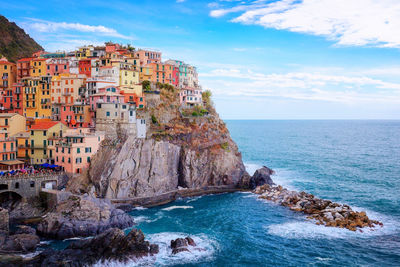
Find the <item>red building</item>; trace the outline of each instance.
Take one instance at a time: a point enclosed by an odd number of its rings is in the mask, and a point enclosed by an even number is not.
[[[17,113],[23,116],[23,102],[24,104],[23,97],[23,92],[24,84],[22,83],[15,83],[12,85],[13,107],[13,113]]]
[[[89,59],[81,59],[83,60],[79,60],[79,74],[85,74],[87,78],[88,77],[91,77],[91,60]]]
[[[60,112],[61,122],[71,128],[87,128],[91,126],[91,113],[89,110],[89,105],[81,104],[75,104],[71,105],[63,105],[61,108]]]
[[[143,96],[139,96],[135,93],[126,93],[123,91],[121,91],[121,95],[125,96],[124,97],[124,103],[135,103],[137,108],[140,109],[145,107],[145,97]]]
[[[55,76],[63,73],[69,73],[69,63],[68,59],[60,58],[51,58],[53,59],[48,59],[46,63],[47,63],[47,72],[46,70],[47,75]]]
[[[17,81],[19,81],[23,78],[25,77],[29,77],[30,75],[30,66],[31,60],[34,58],[23,58],[17,61]]]

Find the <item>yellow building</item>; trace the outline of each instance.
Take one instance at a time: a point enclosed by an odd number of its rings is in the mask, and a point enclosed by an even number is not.
[[[29,142],[30,149],[29,154],[30,159],[32,164],[36,164],[51,163],[53,158],[52,151],[49,147],[53,145],[55,141],[61,138],[64,132],[69,128],[62,123],[58,121],[42,120],[37,120],[34,125],[32,125],[30,129]]]
[[[2,89],[11,88],[12,84],[16,82],[17,69],[16,64],[10,62],[5,58],[0,58],[0,88]]]
[[[43,75],[46,75],[47,69],[46,63],[46,59],[44,58],[33,58],[30,63],[30,76],[33,77],[39,77]]]
[[[92,56],[92,51],[93,53],[94,47],[92,46],[83,46],[85,47],[80,47],[78,51],[76,51],[76,55],[77,59],[85,59]]]
[[[51,76],[42,76],[40,77],[28,77],[23,79],[24,84],[23,97],[24,105],[23,103],[24,111],[24,116],[28,118],[50,118],[52,114],[51,105],[51,93],[50,88],[51,80]]]
[[[21,132],[26,131],[26,121],[25,117],[20,115],[21,114],[13,113],[1,113],[0,116],[0,126],[1,130],[5,130],[7,135],[9,136],[13,136],[18,133]]]
[[[140,82],[141,82],[146,80],[151,81],[151,80],[153,73],[153,69],[150,67],[140,67],[140,78],[139,76]]]

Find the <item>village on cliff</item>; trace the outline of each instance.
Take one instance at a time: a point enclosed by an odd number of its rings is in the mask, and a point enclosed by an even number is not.
[[[15,64],[4,58],[0,58],[0,129],[0,177],[26,176],[35,177],[38,173],[60,171],[72,174],[82,173],[89,165],[92,157],[97,151],[104,138],[115,133],[116,125],[141,138],[145,138],[150,119],[139,115],[141,111],[146,109],[146,97],[160,93],[160,88],[174,87],[177,91],[177,97],[183,107],[202,106],[202,90],[199,85],[196,68],[179,60],[169,60],[162,62],[162,52],[134,48],[113,43],[106,43],[105,46],[84,46],[75,51],[50,53],[42,51],[38,51],[28,58],[21,58]],[[1,183],[0,192],[17,191],[23,186],[15,182]],[[56,184],[44,183],[38,187],[33,179],[30,186],[39,190],[46,187],[51,189]]]

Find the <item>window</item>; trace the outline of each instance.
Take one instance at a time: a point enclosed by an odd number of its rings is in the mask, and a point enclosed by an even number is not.
[[[43,131],[43,135],[46,136],[47,135],[47,131]]]
[[[87,157],[87,163],[90,163],[90,157]]]
[[[78,146],[77,151],[77,153],[80,153],[80,148]]]
[[[16,182],[15,185],[15,189],[18,189],[19,187],[19,182]]]
[[[110,112],[108,110],[106,113],[107,118],[108,117],[110,116]]]
[[[35,181],[30,181],[30,186],[31,188],[35,187]]]
[[[34,131],[32,129],[31,134],[32,137],[34,135]]]

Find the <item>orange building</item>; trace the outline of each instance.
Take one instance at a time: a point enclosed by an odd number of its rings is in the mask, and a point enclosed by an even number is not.
[[[166,74],[165,65],[161,63],[151,63],[146,66],[150,67],[152,70],[152,72],[151,81],[155,83],[159,82],[162,83],[166,83],[167,79],[166,78]]]
[[[19,81],[23,78],[31,76],[30,75],[30,68],[31,60],[35,59],[33,58],[23,58],[17,61],[17,80]]]
[[[17,160],[17,145],[16,141],[14,137],[9,137],[7,131],[3,130],[0,130],[0,170],[4,171],[8,171],[21,169],[24,167],[24,163],[21,161]]]
[[[10,62],[5,58],[1,58],[0,61],[0,76],[1,80],[0,84],[0,88],[9,88],[13,85],[12,84],[16,82],[16,77],[17,71],[16,64]]]

